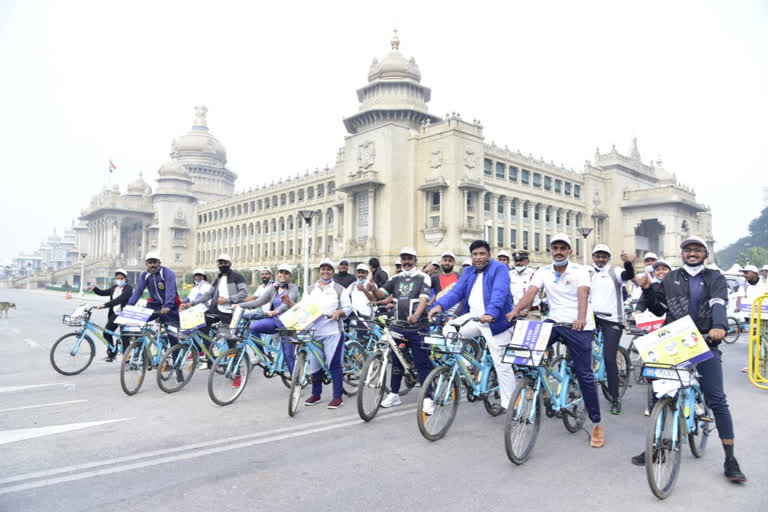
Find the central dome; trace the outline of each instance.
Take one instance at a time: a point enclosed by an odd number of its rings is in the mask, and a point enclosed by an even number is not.
[[[175,138],[172,145],[172,151],[171,156],[175,158],[187,156],[203,156],[214,160],[221,163],[222,165],[226,163],[226,149],[208,130],[206,116],[208,108],[203,105],[195,105],[195,123],[189,132],[183,136]]]
[[[412,80],[418,83],[421,79],[421,74],[418,66],[413,57],[409,60],[399,52],[399,37],[395,29],[391,43],[392,51],[379,62],[375,57],[372,63],[369,71],[368,78],[369,82],[380,80]]]

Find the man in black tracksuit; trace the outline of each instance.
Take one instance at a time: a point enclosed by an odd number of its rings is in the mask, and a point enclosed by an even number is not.
[[[745,478],[734,455],[734,438],[733,423],[724,391],[721,358],[721,353],[718,346],[726,334],[727,320],[725,305],[728,290],[726,280],[720,272],[708,269],[704,265],[708,252],[706,242],[699,237],[690,237],[681,243],[684,266],[667,274],[659,287],[653,288],[646,274],[638,280],[643,289],[643,297],[650,311],[658,316],[666,314],[666,324],[690,315],[700,332],[705,335],[713,357],[698,364],[699,380],[706,403],[713,411],[717,428],[725,453],[724,471],[726,478],[733,482],[746,482]],[[645,465],[645,453],[631,458],[634,465]]]

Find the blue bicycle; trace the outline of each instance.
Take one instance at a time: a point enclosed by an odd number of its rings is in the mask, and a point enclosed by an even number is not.
[[[520,465],[528,459],[537,439],[542,415],[561,418],[566,429],[573,434],[581,429],[586,420],[586,411],[576,376],[572,366],[570,353],[567,349],[565,356],[559,355],[548,361],[553,354],[551,350],[544,351],[538,365],[535,364],[534,352],[540,353],[527,347],[510,344],[505,350],[504,362],[515,365],[519,380],[507,409],[504,438],[507,456],[513,463]],[[514,364],[521,358],[528,360],[526,365]],[[555,323],[554,326],[571,327],[570,323]]]
[[[190,381],[199,365],[201,353],[210,361],[215,361],[223,351],[227,350],[228,346],[225,340],[216,336],[216,326],[213,326],[211,332],[207,335],[197,329],[186,332],[179,332],[179,329],[172,325],[166,325],[167,332],[177,337],[178,342],[164,352],[156,375],[158,387],[166,393],[174,393],[184,388]]]
[[[83,311],[75,316],[71,315],[63,315],[62,322],[65,326],[77,328],[74,332],[66,334],[55,341],[50,351],[49,358],[52,367],[59,373],[66,376],[71,376],[79,374],[89,367],[95,356],[95,340],[99,341],[109,348],[109,343],[104,336],[104,333],[112,335],[119,354],[123,352],[123,347],[120,341],[121,334],[107,329],[90,321],[93,308],[82,305],[76,311]]]
[[[593,374],[594,372],[596,382],[599,383],[604,397],[609,401],[615,400],[609,393],[606,368],[605,364],[604,343],[604,335],[602,327],[598,327],[595,331],[592,347]],[[618,372],[618,388],[619,398],[623,397],[630,384],[631,376],[631,364],[629,351],[620,345],[617,349],[616,361]],[[594,312],[595,316],[599,317],[610,316],[609,314]]]
[[[121,330],[123,336],[128,336],[134,339],[125,351],[121,359],[120,380],[123,391],[130,396],[135,395],[141,388],[147,370],[157,369],[161,362],[164,350],[171,345],[166,326],[162,324],[158,326],[148,323],[141,325],[124,325]],[[166,378],[172,377],[166,374]]]

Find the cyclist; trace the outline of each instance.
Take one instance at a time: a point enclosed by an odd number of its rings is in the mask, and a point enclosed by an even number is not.
[[[194,299],[195,299],[202,295],[207,293],[212,287],[208,281],[204,270],[198,268],[194,270],[193,275],[194,282],[193,287],[187,298],[183,299],[182,303],[187,303]],[[204,304],[210,307],[210,300]]]
[[[653,273],[653,265],[659,258],[655,253],[651,252],[647,252],[644,257],[644,263],[646,272],[652,275]]]
[[[465,337],[483,336],[493,360],[500,386],[502,406],[507,407],[515,386],[515,375],[512,365],[501,363],[502,357],[511,337],[511,325],[504,314],[512,309],[513,304],[510,289],[508,265],[492,259],[488,242],[481,240],[476,240],[470,245],[469,250],[474,264],[464,272],[458,282],[444,296],[437,300],[433,308],[429,312],[430,319],[436,314],[450,308],[461,301],[464,301],[462,313],[454,322],[460,324],[471,318],[481,318],[480,322],[469,322],[461,327],[460,334]],[[455,331],[449,324],[444,330],[445,335]]]
[[[509,268],[509,265],[511,256],[506,250],[502,250],[498,252],[497,256],[497,260],[505,265]]]
[[[565,340],[572,356],[574,369],[577,377],[586,409],[593,426],[590,444],[595,448],[603,448],[605,441],[605,429],[601,419],[600,407],[592,365],[592,347],[593,333],[586,320],[592,315],[589,303],[590,279],[587,268],[570,261],[572,250],[571,241],[567,234],[559,233],[552,238],[550,245],[552,264],[539,269],[534,274],[529,287],[522,299],[506,316],[510,321],[531,305],[535,296],[542,289],[546,292],[550,310],[549,321],[573,323],[572,328],[556,326],[552,329],[550,341],[560,338]]]
[[[768,264],[761,266],[760,275],[764,282],[768,282]]]
[[[374,312],[369,301],[368,297],[365,292],[365,286],[368,285],[370,272],[367,265],[360,263],[356,269],[356,281],[346,288],[346,292],[350,297],[350,301],[354,312],[358,315],[365,318],[370,318]]]
[[[254,320],[250,325],[250,330],[254,335],[265,334],[274,334],[276,330],[284,328],[278,317],[292,307],[283,299],[283,295],[290,299],[291,304],[297,302],[300,292],[298,286],[291,282],[292,268],[285,264],[278,267],[277,282],[272,284],[256,299],[242,303],[237,306],[250,310],[257,309],[255,317],[267,317]],[[294,348],[292,344],[283,342],[282,347],[284,357],[290,373],[293,373],[295,359]],[[267,307],[266,313],[260,308]]]
[[[450,251],[444,251],[441,255],[440,273],[431,276],[431,287],[433,295],[431,298],[430,305],[443,296],[459,281],[459,274],[454,271],[454,267],[456,258],[454,253]],[[462,309],[460,301],[446,312],[450,314],[455,314]]]
[[[141,297],[146,288],[150,296],[146,307],[155,311],[161,322],[179,326],[179,317],[178,306],[180,300],[177,294],[176,277],[174,272],[169,268],[162,266],[159,254],[155,252],[148,252],[145,259],[147,271],[141,273],[136,288],[129,300],[127,305],[135,305]]]
[[[527,251],[520,250],[513,252],[512,257],[514,264],[513,268],[509,271],[510,279],[510,290],[513,299],[513,303],[516,304],[521,300],[527,290],[535,270],[529,267],[529,254]],[[529,320],[541,320],[541,296],[535,295],[531,306],[525,310],[520,311],[520,315],[525,317]]]
[[[259,298],[264,293],[274,286],[272,270],[269,267],[265,266],[260,270],[261,284],[254,291],[253,295],[246,298],[245,302],[253,301]],[[261,307],[264,313],[268,313],[272,306],[268,303]]]
[[[628,255],[622,250],[620,257],[623,262],[623,268],[615,267],[610,264],[611,254],[610,248],[604,244],[597,244],[592,251],[593,265],[590,270],[591,278],[590,297],[593,309],[605,314],[595,318],[597,328],[603,329],[603,351],[609,395],[612,396],[610,413],[616,415],[621,414],[621,403],[618,393],[618,368],[616,359],[618,348],[624,328],[624,307],[622,293],[623,284],[635,277],[634,267]]]
[[[666,323],[670,323],[688,315],[693,319],[700,332],[708,333],[707,342],[714,357],[698,364],[699,382],[707,404],[712,409],[725,454],[724,474],[731,482],[746,482],[745,478],[734,455],[734,438],[733,423],[724,390],[721,357],[718,346],[726,334],[727,320],[725,304],[728,289],[725,277],[720,272],[705,268],[704,263],[708,255],[707,243],[700,237],[692,236],[681,242],[683,267],[668,273],[658,287],[654,288],[645,274],[639,280],[649,310],[657,315],[666,314]],[[641,466],[645,464],[645,453],[632,457],[632,463]]]
[[[116,332],[118,327],[115,321],[121,310],[128,302],[132,294],[132,288],[127,282],[127,272],[123,269],[116,269],[114,276],[114,285],[108,289],[102,290],[94,286],[90,286],[89,289],[99,296],[108,296],[111,300],[103,304],[96,306],[97,309],[108,309],[107,316],[107,321],[105,328],[110,331]],[[108,341],[109,345],[106,356],[104,360],[108,362],[113,362],[118,350],[112,335],[105,331],[104,338]],[[129,343],[128,338],[121,338],[124,351]]]
[[[340,284],[344,289],[348,288],[352,284],[356,282],[356,277],[348,272],[350,263],[348,259],[344,258],[339,261],[338,266],[338,272],[335,273],[333,277],[334,281]]]
[[[382,286],[388,281],[389,277],[386,271],[381,268],[378,258],[373,257],[368,260],[368,265],[372,272],[371,279],[377,286]]]
[[[430,294],[430,277],[416,268],[417,258],[415,249],[405,246],[400,252],[400,259],[404,270],[390,279],[380,288],[373,280],[366,285],[370,302],[390,298],[395,304],[395,318],[401,320],[407,319],[408,323],[415,324],[424,318],[428,299]],[[410,346],[411,353],[422,384],[430,372],[429,351],[420,347],[424,333],[416,331],[392,329],[405,338]],[[392,363],[391,391],[380,405],[385,408],[396,406],[401,404],[399,393],[402,377],[402,366],[399,359],[395,357]],[[433,413],[434,407],[432,399],[428,398],[424,400],[424,411],[428,414]]]
[[[760,278],[757,267],[754,265],[747,265],[741,271],[745,279],[744,284],[740,286],[736,305],[737,311],[740,311],[742,302],[751,305],[755,299],[766,293],[766,282]]]
[[[657,288],[666,275],[672,270],[672,268],[669,262],[663,259],[660,259],[652,264],[653,274],[652,274],[655,279],[653,282],[653,286]],[[642,296],[641,296],[637,303],[635,311],[638,312],[643,312],[647,310],[647,306]]]

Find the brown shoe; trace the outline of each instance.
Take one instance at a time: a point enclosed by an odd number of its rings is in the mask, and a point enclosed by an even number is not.
[[[602,448],[605,443],[605,427],[602,425],[597,425],[593,427],[590,446],[594,448]]]

